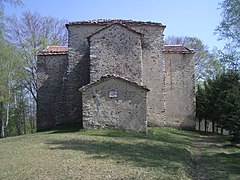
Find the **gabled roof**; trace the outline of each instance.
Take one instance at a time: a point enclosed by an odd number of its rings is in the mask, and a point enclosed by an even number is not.
[[[99,30],[88,37],[89,38],[90,38],[95,35],[98,34],[103,31],[111,27],[112,26],[113,26],[117,25],[122,27],[129,31],[139,35],[142,36],[143,36],[143,34],[136,31],[122,24],[118,23],[115,23],[111,24]]]
[[[164,45],[164,47],[163,52],[166,53],[176,53],[187,54],[191,54],[195,53],[193,49],[190,49],[184,46],[180,45]]]
[[[107,81],[111,79],[115,79],[126,82],[132,85],[145,90],[147,91],[151,91],[149,89],[144,86],[140,85],[137,83],[129,80],[125,78],[121,77],[117,75],[107,75],[103,76],[98,80],[89,84],[86,85],[80,88],[79,90],[82,92],[86,91],[88,88],[92,87],[101,83]]]
[[[66,46],[47,46],[47,47],[38,53],[38,55],[55,55],[68,54],[68,47]]]
[[[66,27],[73,25],[110,25],[116,23],[118,23],[124,25],[147,25],[156,26],[167,27],[161,24],[162,23],[147,21],[135,21],[131,20],[115,19],[97,19],[95,20],[86,20],[82,21],[70,22],[67,24],[66,23]]]

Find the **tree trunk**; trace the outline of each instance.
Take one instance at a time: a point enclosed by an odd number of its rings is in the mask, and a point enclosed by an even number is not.
[[[221,134],[223,134],[223,128],[221,126]]]
[[[6,114],[5,129],[5,137],[9,136],[8,135],[8,129],[9,119],[10,115],[9,117],[10,113],[10,100],[8,100],[6,108]],[[8,96],[10,99],[11,95],[11,85],[9,80],[8,85]],[[10,73],[9,76],[10,78]]]
[[[36,104],[34,100],[30,97],[29,100],[29,106],[30,104],[29,108],[30,116],[29,115],[29,120],[31,128],[31,133],[34,133],[35,125],[36,110],[35,109]]]
[[[26,120],[25,113],[23,113],[23,117],[24,129],[24,134],[26,135],[27,134],[26,129]]]
[[[20,120],[17,120],[16,125],[17,131],[17,135],[21,135],[21,127],[19,121]]]
[[[0,102],[0,138],[4,138],[5,137],[4,130],[3,114],[2,112],[3,108],[3,102]]]
[[[201,120],[199,118],[199,131],[201,131]]]
[[[205,127],[205,132],[207,132],[207,119],[205,117],[205,125],[204,123]]]
[[[10,104],[8,101],[6,108],[6,119],[4,127],[5,126],[4,130],[5,128],[5,137],[9,136],[8,135],[7,131],[8,132],[9,117],[10,105]]]
[[[212,121],[212,131],[214,134],[215,130],[215,121]]]

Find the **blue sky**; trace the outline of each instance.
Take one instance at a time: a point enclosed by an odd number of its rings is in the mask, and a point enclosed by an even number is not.
[[[184,36],[197,37],[201,39],[205,45],[207,45],[210,49],[214,47],[222,48],[224,44],[220,41],[217,41],[218,36],[214,35],[214,30],[218,25],[221,20],[219,7],[218,3],[223,1],[221,0],[23,0],[24,6],[16,8],[8,6],[5,7],[5,13],[8,15],[14,15],[18,16],[25,10],[36,11],[43,16],[51,16],[70,21],[97,19],[127,19],[160,22],[167,26],[165,30],[165,36]]]

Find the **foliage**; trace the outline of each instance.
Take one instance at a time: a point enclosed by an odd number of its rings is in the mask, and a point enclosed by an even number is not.
[[[240,53],[239,48],[235,48],[231,46],[233,45],[227,44],[224,48],[223,50],[219,50],[218,52],[218,56],[219,60],[222,65],[223,69],[225,72],[229,70],[238,71],[240,71]]]
[[[3,105],[0,107],[1,111],[1,118],[0,116],[1,122],[1,137],[4,137],[9,135],[8,130],[9,121],[11,116],[14,115],[13,108],[17,108],[19,101],[17,100],[17,96],[22,98],[26,98],[25,97],[23,93],[19,93],[19,88],[22,88],[22,82],[26,75],[25,71],[23,71],[24,62],[22,60],[19,56],[20,53],[18,51],[15,47],[8,43],[3,40],[0,43],[1,44],[0,53],[0,93],[0,103]],[[19,113],[15,113],[17,116],[20,112],[21,114],[22,109],[18,109]],[[19,118],[17,118],[15,122],[19,122]]]
[[[7,18],[3,16],[3,9],[5,2],[15,6],[21,4],[21,0],[0,0],[0,5],[2,8],[0,12],[0,22],[1,26],[0,39],[0,137],[5,137],[9,136],[25,134],[29,132],[34,132],[36,115],[36,92],[37,88],[36,83],[36,69],[37,53],[48,45],[65,45],[67,42],[67,33],[65,27],[64,28],[65,21],[50,17],[42,17],[37,13],[25,12],[20,18],[14,17],[9,17]]]
[[[195,50],[195,54],[193,58],[195,61],[195,80],[198,81],[204,80],[204,79],[213,77],[217,75],[217,74],[221,72],[221,67],[214,53],[210,53],[207,46],[203,44],[203,42],[199,39],[195,37],[180,37],[170,36],[165,39],[165,43],[168,44],[178,45],[182,45]]]
[[[234,71],[230,71],[220,75],[213,79],[214,80],[209,79],[204,83],[204,87],[199,87],[197,93],[196,92],[197,98],[197,117],[201,120],[204,118],[206,118],[217,124],[223,128],[228,130],[233,133],[234,140],[240,139],[240,80],[240,76],[239,72]]]
[[[66,31],[64,25],[65,21],[61,21],[51,17],[42,17],[37,13],[25,12],[21,18],[6,18],[4,15],[4,7],[7,3],[13,6],[18,6],[22,4],[22,0],[0,0],[0,138],[9,136],[25,134],[28,132],[34,132],[35,120],[34,122],[35,110],[35,103],[31,102],[31,98],[29,91],[36,100],[36,60],[37,52],[42,49],[47,45],[64,45],[67,41]]]
[[[216,33],[218,33],[220,37],[220,39],[224,39],[231,42],[232,45],[233,43],[235,47],[240,47],[240,4],[240,0],[224,0],[220,5],[221,10],[222,8],[222,18],[223,18],[216,30]]]
[[[219,39],[221,40],[225,40],[226,44],[224,48],[220,54],[220,59],[223,64],[224,64],[226,69],[236,70],[240,70],[240,50],[239,52],[240,46],[240,0],[224,0],[221,4],[220,2],[220,7],[222,10],[222,20],[216,30],[215,33],[219,35]]]
[[[3,36],[3,34],[4,30],[3,32],[4,26],[4,6],[5,4],[9,4],[16,7],[17,6],[23,5],[22,4],[22,0],[0,0],[0,38],[4,37]]]

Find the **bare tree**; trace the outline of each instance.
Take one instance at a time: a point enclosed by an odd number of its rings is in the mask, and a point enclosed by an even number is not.
[[[66,20],[59,20],[55,18],[51,17],[44,17],[36,12],[33,13],[29,11],[22,13],[21,19],[15,17],[9,19],[8,28],[8,36],[9,40],[13,43],[20,49],[22,53],[22,57],[26,63],[25,69],[28,73],[28,78],[25,78],[24,85],[28,90],[31,94],[35,101],[37,101],[36,94],[37,87],[36,78],[36,69],[37,53],[42,50],[45,46],[50,45],[67,45],[67,31],[65,27]]]
[[[195,50],[195,54],[193,58],[194,58],[195,62],[195,81],[202,80],[208,77],[215,76],[219,72],[221,68],[219,63],[215,55],[209,51],[207,46],[203,44],[203,42],[199,39],[195,37],[182,37],[170,36],[165,39],[165,44],[166,44],[182,45]]]
[[[37,58],[37,53],[47,46],[50,45],[67,45],[67,31],[65,27],[66,20],[60,20],[56,18],[50,17],[45,17],[36,12],[26,11],[28,12],[24,12],[20,18],[15,17],[11,17],[7,19],[6,25],[7,35],[7,40],[15,45],[19,49],[21,53],[21,57],[25,63],[23,67],[26,73],[27,73],[27,77],[22,82],[23,86],[28,90],[29,94],[28,109],[27,113],[29,118],[32,132],[35,127],[36,113],[36,104],[37,98],[36,94],[37,88],[37,78],[36,74]],[[16,128],[19,129],[19,127]]]

